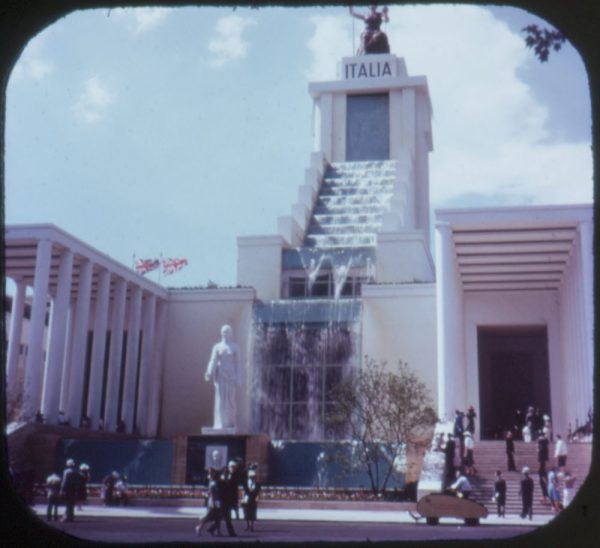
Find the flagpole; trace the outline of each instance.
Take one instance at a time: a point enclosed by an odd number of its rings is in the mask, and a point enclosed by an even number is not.
[[[161,273],[163,266],[163,255],[161,250],[160,255],[160,262],[158,270],[159,270],[158,275],[158,282],[160,285],[161,279]]]

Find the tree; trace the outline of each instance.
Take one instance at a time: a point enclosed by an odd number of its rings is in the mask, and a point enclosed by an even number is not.
[[[345,467],[361,467],[366,470],[373,494],[378,495],[384,493],[391,477],[402,471],[401,463],[407,461],[407,453],[429,444],[434,426],[438,419],[432,405],[428,389],[410,369],[407,364],[399,361],[396,371],[389,370],[385,361],[379,363],[365,355],[365,364],[356,373],[332,388],[329,395],[333,410],[327,416],[327,422],[344,430],[352,442],[350,454],[338,452],[336,459]]]
[[[534,50],[535,55],[539,58],[540,62],[547,62],[551,50],[559,51],[567,38],[560,32],[554,29],[542,28],[535,24],[531,24],[523,28],[522,31],[528,33],[525,42],[527,47]]]

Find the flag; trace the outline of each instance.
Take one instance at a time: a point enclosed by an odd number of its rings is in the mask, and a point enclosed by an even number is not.
[[[160,267],[160,263],[159,259],[137,259],[135,262],[135,268],[136,272],[143,275],[147,273]]]
[[[163,273],[166,275],[170,275],[180,270],[188,264],[187,259],[183,258],[176,258],[174,259],[168,258],[163,259]]]

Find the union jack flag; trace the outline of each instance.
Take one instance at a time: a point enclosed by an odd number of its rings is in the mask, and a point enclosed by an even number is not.
[[[173,259],[171,258],[163,259],[163,273],[166,275],[170,275],[180,270],[188,264],[187,258],[177,258]]]
[[[143,275],[147,273],[160,267],[160,259],[137,259],[135,262],[135,268],[136,272]]]

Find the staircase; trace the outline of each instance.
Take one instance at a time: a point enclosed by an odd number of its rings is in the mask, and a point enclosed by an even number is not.
[[[471,498],[486,506],[491,515],[496,515],[496,503],[491,499],[494,493],[495,473],[499,469],[507,483],[506,514],[520,514],[522,506],[519,492],[522,468],[527,465],[530,470],[530,476],[534,481],[534,492],[533,515],[553,514],[552,508],[541,503],[541,492],[538,475],[537,448],[537,443],[515,442],[515,462],[518,472],[507,472],[507,463],[504,441],[483,441],[475,446],[474,452],[475,466],[477,470],[477,475],[469,478],[473,489]],[[592,447],[591,443],[573,443],[568,446],[569,452],[566,469],[577,478],[575,485],[575,493],[585,480],[590,470]],[[557,462],[554,458],[554,444],[550,444],[550,460],[546,465],[547,470]],[[559,489],[562,495],[562,479],[559,479]]]
[[[374,246],[376,242],[376,233],[380,230],[384,211],[388,209],[393,193],[396,174],[396,161],[335,162],[327,167],[311,219],[305,235],[304,246],[323,248],[341,248]]]

